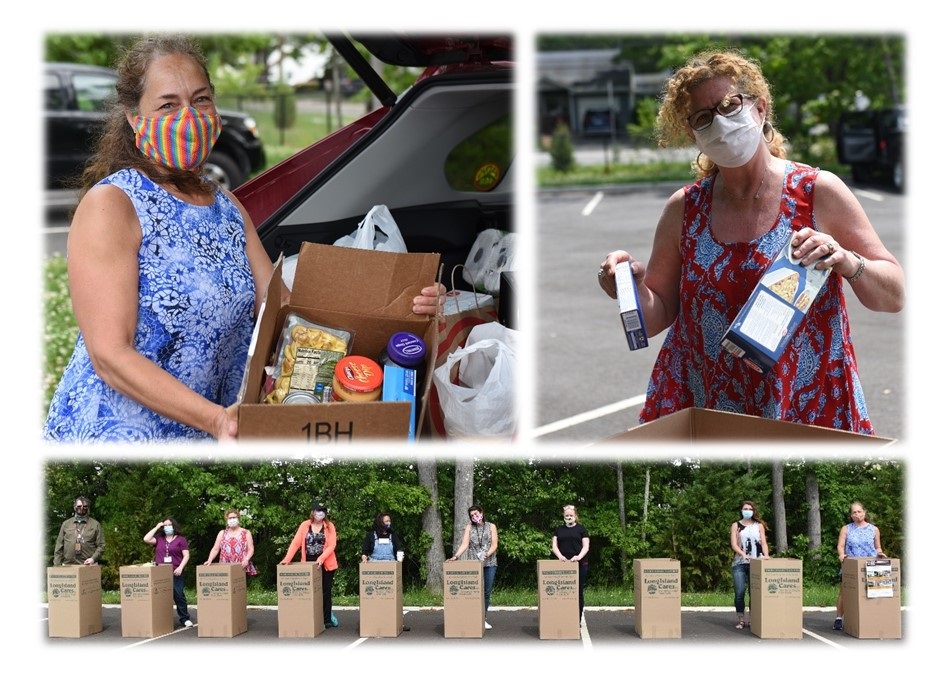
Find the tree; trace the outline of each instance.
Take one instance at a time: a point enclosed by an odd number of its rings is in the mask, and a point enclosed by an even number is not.
[[[456,550],[460,545],[464,529],[468,522],[467,510],[469,506],[474,504],[473,497],[474,492],[473,479],[474,460],[472,458],[460,457],[455,460],[455,474],[453,520],[453,531],[452,550]]]
[[[418,463],[418,473],[419,483],[429,494],[430,502],[422,513],[422,520],[423,530],[430,543],[427,551],[424,578],[427,589],[437,595],[441,595],[443,591],[442,579],[443,567],[445,559],[440,511],[438,505],[437,466],[434,459],[420,459]]]
[[[568,172],[573,168],[574,164],[573,148],[570,136],[570,131],[566,124],[560,123],[557,127],[552,138],[550,151],[552,168],[556,171],[561,172]]]
[[[784,490],[784,467],[782,461],[773,461],[772,466],[772,499],[773,519],[772,526],[774,551],[779,555],[786,553],[788,545]]]

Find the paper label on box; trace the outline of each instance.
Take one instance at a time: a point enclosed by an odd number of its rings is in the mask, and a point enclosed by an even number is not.
[[[866,585],[868,598],[893,597],[893,580],[892,567],[889,560],[877,560],[866,562]]]

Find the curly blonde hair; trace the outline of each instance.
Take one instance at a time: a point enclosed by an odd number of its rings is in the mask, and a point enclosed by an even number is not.
[[[669,78],[664,86],[660,108],[656,120],[656,136],[660,147],[683,147],[695,142],[687,120],[690,110],[690,93],[701,84],[716,77],[727,77],[734,83],[740,92],[768,101],[765,129],[771,132],[767,142],[772,156],[786,158],[785,137],[775,128],[769,85],[757,62],[735,51],[716,51],[712,50],[695,54]],[[701,179],[718,172],[718,167],[706,156],[700,153],[693,163],[693,168]]]

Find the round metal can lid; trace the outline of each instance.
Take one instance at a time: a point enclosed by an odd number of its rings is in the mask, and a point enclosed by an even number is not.
[[[319,401],[316,395],[307,391],[294,391],[287,394],[283,399],[282,404],[309,404],[318,403]]]

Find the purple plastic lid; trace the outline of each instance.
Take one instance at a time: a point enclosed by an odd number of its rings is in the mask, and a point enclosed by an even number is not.
[[[394,363],[405,368],[415,368],[423,363],[427,352],[427,347],[423,339],[412,333],[401,331],[393,334],[390,338],[387,347],[387,354]]]

